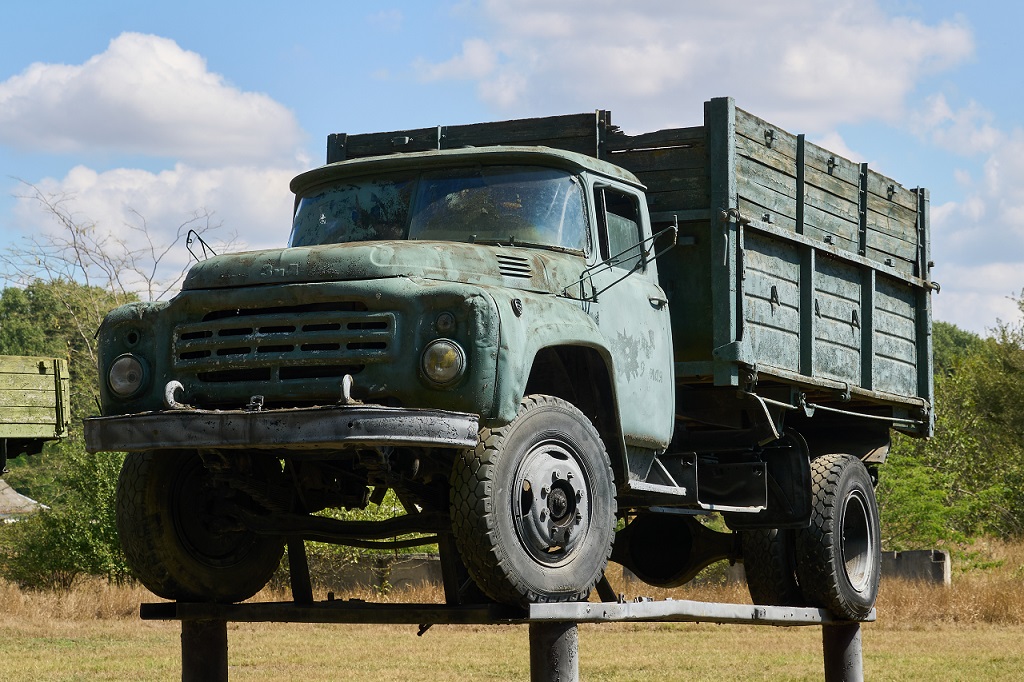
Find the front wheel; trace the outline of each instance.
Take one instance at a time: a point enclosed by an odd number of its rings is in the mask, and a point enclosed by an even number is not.
[[[236,519],[232,519],[227,505],[229,492],[218,486],[195,451],[128,453],[118,481],[116,497],[116,512],[118,532],[128,564],[136,578],[153,593],[166,599],[188,601],[237,602],[253,596],[268,582],[282,559],[284,544],[280,537],[258,535],[239,527]],[[251,475],[261,478],[272,475],[274,461],[253,458]]]
[[[471,577],[488,597],[504,603],[583,601],[603,575],[611,551],[616,517],[614,481],[608,454],[592,422],[570,403],[555,397],[535,395],[523,399],[515,420],[502,428],[481,430],[479,445],[456,459],[451,480],[451,509],[454,535]]]
[[[796,571],[800,588],[809,603],[829,610],[837,617],[857,620],[866,617],[874,605],[877,596],[880,576],[880,530],[878,509],[870,475],[861,461],[847,454],[830,454],[815,458],[811,463],[813,504],[810,526],[796,532]]]

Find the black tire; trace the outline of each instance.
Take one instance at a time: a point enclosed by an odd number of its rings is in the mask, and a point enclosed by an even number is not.
[[[503,428],[481,429],[479,445],[456,458],[451,480],[451,510],[455,540],[471,577],[487,596],[502,603],[561,602],[585,600],[604,572],[612,547],[616,517],[614,478],[605,446],[592,423],[570,403],[555,397],[532,395],[523,399],[516,418]]]
[[[196,452],[189,451],[129,453],[124,461],[117,487],[116,512],[118,532],[128,564],[136,578],[154,594],[170,600],[230,603],[250,598],[265,586],[280,563],[284,546],[284,539],[273,536],[261,536],[242,529],[215,529],[226,521],[215,509],[224,493],[211,485],[211,477]]]
[[[880,536],[879,515],[871,478],[864,464],[855,457],[844,454],[830,454],[815,458],[811,463],[813,507],[810,526],[796,532],[797,578],[808,604],[827,609],[836,617],[857,620],[865,618],[874,606],[878,591],[880,572]]]
[[[807,605],[799,585],[796,573],[796,563],[795,540],[793,531],[784,529],[753,529],[741,532],[742,553],[747,585],[753,603],[758,605],[801,606]]]

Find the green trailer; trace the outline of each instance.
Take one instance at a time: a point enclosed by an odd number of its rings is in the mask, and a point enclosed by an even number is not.
[[[70,423],[69,380],[67,361],[63,359],[16,356],[0,356],[0,461],[0,470],[8,459],[24,454],[38,454],[45,443],[65,437]]]

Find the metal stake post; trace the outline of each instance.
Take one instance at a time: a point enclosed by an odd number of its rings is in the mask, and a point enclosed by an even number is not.
[[[198,620],[186,619],[181,621],[181,638],[182,682],[228,682],[228,649],[226,620]]]
[[[860,624],[856,622],[835,622],[823,624],[822,631],[824,670],[824,682],[863,682],[862,641]]]
[[[529,627],[530,661],[531,682],[579,682],[578,664],[578,628],[575,622],[530,622]]]

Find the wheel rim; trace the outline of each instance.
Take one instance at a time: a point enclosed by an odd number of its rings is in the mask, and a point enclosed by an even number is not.
[[[226,518],[218,508],[218,498],[212,491],[208,473],[200,460],[197,458],[184,466],[176,481],[172,491],[173,498],[170,506],[173,524],[182,547],[198,562],[210,567],[221,568],[236,565],[252,545],[252,537],[247,533],[238,531],[236,521]],[[215,526],[223,526],[219,533]]]
[[[518,464],[513,481],[511,501],[513,507],[511,516],[521,545],[539,564],[553,567],[563,565],[571,561],[588,535],[591,523],[591,482],[581,456],[573,446],[558,439],[548,439],[531,448]]]
[[[854,491],[848,497],[844,505],[841,544],[842,559],[845,572],[851,586],[858,592],[865,592],[871,585],[874,565],[877,554],[875,550],[876,540],[868,509],[868,503],[861,491]]]

